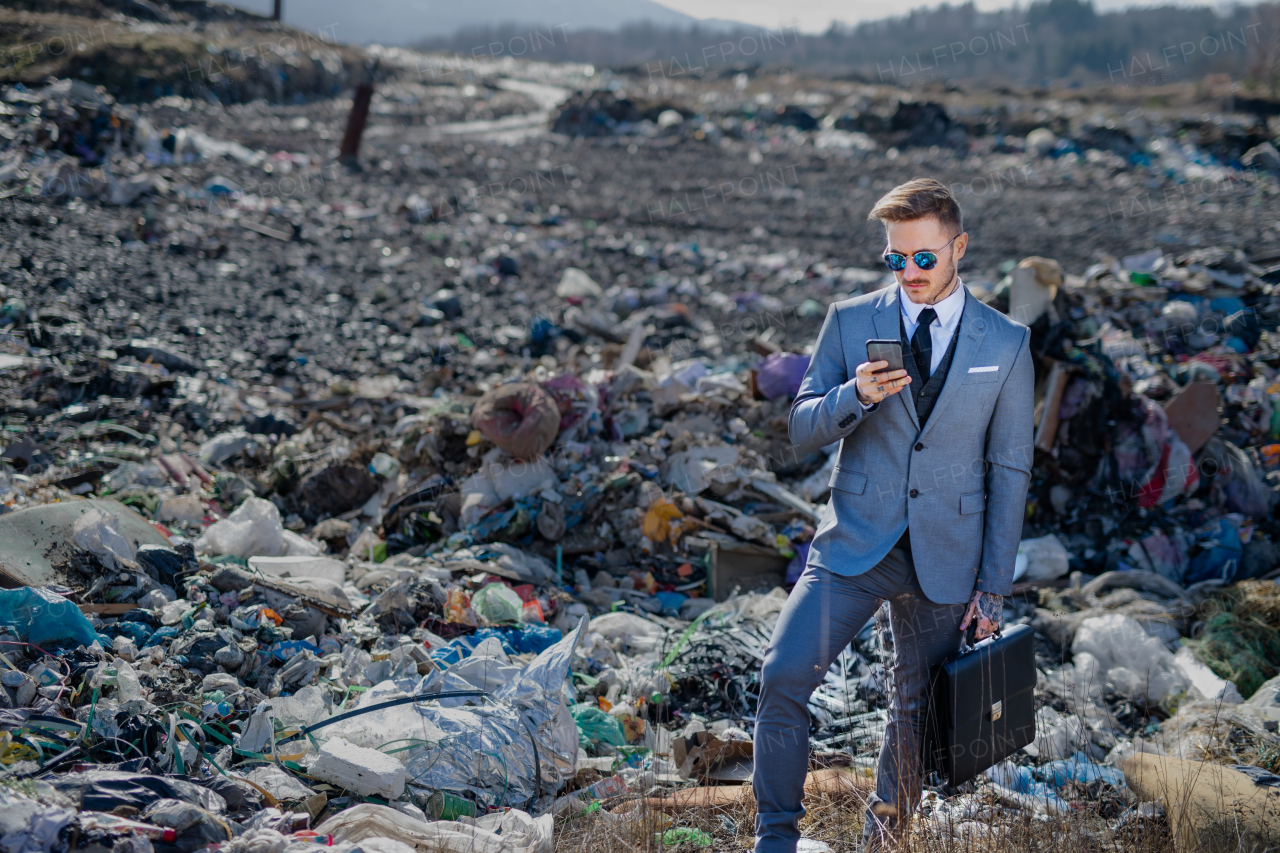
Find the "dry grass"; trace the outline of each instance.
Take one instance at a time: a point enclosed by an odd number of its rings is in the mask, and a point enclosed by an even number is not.
[[[1086,851],[1113,851],[1117,853],[1167,853],[1171,846],[1167,827],[1161,822],[1136,822],[1115,832],[1107,815],[1115,816],[1116,803],[1105,801],[1085,801],[1080,809],[1064,817],[1049,818],[1002,807],[993,797],[979,793],[976,797],[982,807],[972,820],[949,826],[918,818],[900,850],[922,853],[993,853],[997,851],[1044,851],[1048,853],[1082,853]],[[671,817],[649,807],[634,809],[616,822],[597,816],[557,823],[556,853],[603,853],[607,851],[641,851],[659,853],[655,835],[667,825],[692,827],[708,833],[713,840],[712,851],[750,851],[754,844],[755,802],[748,792],[741,802],[729,808],[693,810]],[[803,836],[827,842],[836,853],[855,853],[861,848],[863,801],[856,796],[807,796],[807,814],[800,824]],[[671,849],[692,850],[688,845]]]

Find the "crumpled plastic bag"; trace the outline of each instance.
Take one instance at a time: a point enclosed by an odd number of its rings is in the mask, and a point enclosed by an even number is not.
[[[262,788],[278,801],[304,801],[315,796],[315,792],[288,772],[276,765],[267,765],[257,767],[245,774],[244,778]]]
[[[492,583],[483,587],[472,596],[472,609],[491,624],[495,624],[520,621],[523,603],[519,596],[504,583]]]
[[[639,654],[655,651],[663,641],[666,632],[662,627],[653,622],[631,613],[616,612],[602,615],[592,619],[589,626],[590,631],[602,635],[612,641],[619,650],[629,654]]]
[[[271,828],[265,827],[258,827],[247,830],[244,834],[232,839],[220,848],[225,853],[282,853],[292,842],[291,838]]]
[[[575,705],[570,710],[578,731],[578,746],[585,751],[602,742],[612,746],[625,746],[627,741],[620,722],[595,705],[584,703]]]
[[[1245,452],[1230,442],[1214,437],[1207,442],[1200,455],[1200,466],[1215,473],[1213,481],[1212,500],[1222,506],[1229,512],[1237,512],[1250,517],[1266,517],[1277,500],[1277,494],[1268,487],[1261,474]]]
[[[501,450],[496,448],[485,455],[480,469],[465,480],[461,487],[463,504],[461,518],[463,525],[469,527],[477,523],[489,509],[507,500],[527,497],[549,489],[554,491],[560,481],[545,456],[529,461],[513,459]]]
[[[492,637],[482,640],[468,657],[450,666],[447,671],[448,675],[462,678],[477,689],[495,692],[519,674],[521,667],[511,664],[498,639]]]
[[[537,584],[553,582],[557,577],[554,566],[550,561],[538,554],[527,552],[508,544],[499,542],[488,542],[468,548],[460,549],[444,557],[444,565],[449,568],[453,561],[470,560],[491,561],[500,569],[517,574],[522,582]],[[450,618],[446,621],[459,621]]]
[[[157,826],[174,828],[180,837],[177,843],[180,849],[191,850],[219,844],[228,840],[233,836],[227,822],[198,806],[178,799],[158,799],[140,814],[140,818]]]
[[[271,501],[249,496],[229,517],[213,524],[197,542],[197,550],[246,558],[253,556],[280,556],[285,549],[284,530],[278,509]]]
[[[416,848],[451,853],[550,853],[553,849],[553,817],[549,813],[538,818],[515,809],[505,812],[492,814],[464,823],[460,821],[435,821],[427,823],[385,806],[363,803],[341,811],[318,826],[315,831],[321,835],[332,834],[335,841],[358,842],[368,838],[389,838]]]
[[[472,424],[489,440],[518,459],[530,460],[540,455],[552,446],[559,432],[561,416],[556,400],[538,385],[528,382],[513,382],[488,391],[475,405],[472,411]]]
[[[1190,685],[1176,665],[1175,658],[1160,639],[1149,635],[1135,619],[1118,613],[1083,619],[1071,644],[1078,670],[1081,664],[1079,655],[1090,654],[1096,661],[1096,677],[1102,683],[1108,683],[1120,694],[1136,701],[1163,704],[1181,695]]]
[[[94,554],[103,560],[132,561],[136,558],[136,551],[133,544],[119,531],[119,516],[95,508],[88,511],[76,520],[73,530],[73,538],[77,546]]]
[[[20,639],[38,646],[65,645],[69,642],[89,646],[98,641],[110,646],[110,639],[102,640],[80,609],[61,596],[47,590],[27,587],[13,590],[0,590],[0,625],[14,631]]]
[[[770,355],[756,368],[756,385],[764,399],[773,400],[783,396],[795,397],[810,363],[811,356],[793,353],[778,352]]]
[[[325,704],[326,691],[314,685],[307,685],[288,697],[276,697],[268,700],[270,716],[280,721],[283,726],[309,726],[330,717],[330,710]]]
[[[8,853],[49,853],[60,844],[59,835],[75,816],[75,812],[70,809],[47,805],[0,789],[0,849]]]
[[[1243,560],[1243,546],[1240,540],[1239,529],[1243,519],[1233,513],[1211,522],[1209,537],[1199,541],[1202,549],[1192,560],[1181,582],[1188,585],[1211,579],[1218,579],[1229,584],[1236,578]]]
[[[271,744],[273,731],[270,719],[268,715],[268,702],[262,702],[257,707],[246,725],[244,730],[237,738],[237,748],[249,752],[264,753]]]
[[[89,770],[54,777],[51,782],[58,791],[69,798],[82,810],[112,812],[123,806],[143,810],[160,800],[179,800],[196,805],[205,811],[220,815],[226,813],[226,800],[214,791],[182,778],[94,768]]]
[[[572,373],[563,373],[545,382],[542,387],[555,401],[560,415],[558,441],[562,446],[568,441],[584,441],[592,435],[599,433],[602,427],[600,406],[601,398],[600,391],[595,385],[584,382]]]
[[[1037,581],[1049,581],[1065,576],[1069,570],[1069,555],[1062,543],[1053,533],[1042,537],[1022,540],[1019,544],[1015,564],[1014,580]]]
[[[1047,763],[1040,768],[1047,783],[1059,788],[1070,782],[1088,784],[1098,780],[1117,788],[1125,788],[1126,784],[1123,774],[1118,768],[1100,765],[1090,760],[1083,752],[1077,751],[1072,757]]]

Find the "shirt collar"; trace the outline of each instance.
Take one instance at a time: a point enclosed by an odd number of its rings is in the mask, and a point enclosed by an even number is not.
[[[958,279],[956,288],[946,298],[931,306],[912,302],[899,285],[899,300],[903,313],[913,324],[917,324],[920,313],[927,307],[932,307],[936,312],[940,325],[946,328],[951,327],[954,321],[960,314],[964,304],[966,291],[962,281]]]

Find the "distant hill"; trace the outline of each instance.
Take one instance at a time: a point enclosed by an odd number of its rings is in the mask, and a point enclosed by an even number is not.
[[[284,21],[292,26],[312,31],[323,30],[342,42],[403,45],[438,37],[451,36],[461,30],[498,24],[539,28],[545,33],[550,28],[566,33],[578,30],[614,30],[626,24],[645,23],[663,27],[687,27],[696,23],[718,29],[735,26],[727,22],[703,22],[650,0],[477,0],[446,2],[438,0],[284,0]],[[270,14],[273,0],[230,0],[231,4],[256,13]]]
[[[983,12],[971,0],[961,5],[944,4],[854,25],[834,25],[821,34],[743,26],[709,36],[706,25],[629,24],[615,30],[589,30],[539,47],[538,60],[584,62],[651,77],[718,76],[759,69],[797,68],[812,73],[895,85],[908,89],[949,82],[978,81],[994,85],[1108,84],[1120,91],[1136,92],[1176,83],[1199,83],[1209,74],[1226,75],[1274,98],[1280,96],[1280,4],[1201,6],[1130,7],[1119,11],[1099,11],[1090,0],[1036,0],[1028,5]],[[512,43],[520,34],[516,27],[489,25],[419,42],[426,49],[465,55],[475,45]]]

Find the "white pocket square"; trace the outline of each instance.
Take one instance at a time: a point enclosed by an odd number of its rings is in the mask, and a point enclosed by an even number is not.
[[[981,366],[969,368],[968,373],[978,373],[995,372],[999,369],[998,365],[992,365],[990,366]]]

